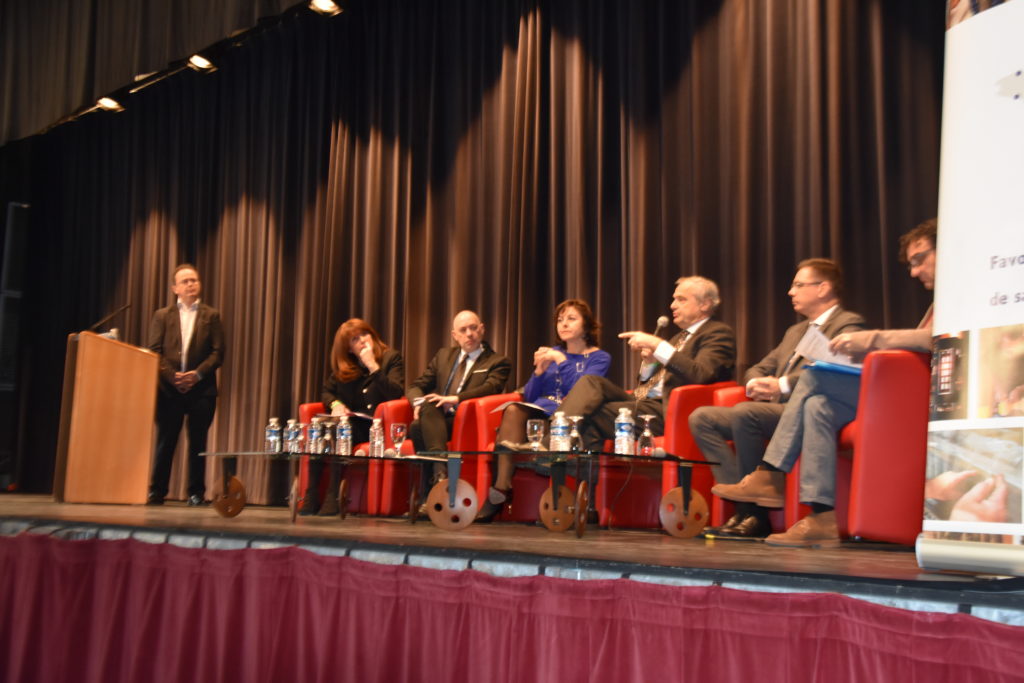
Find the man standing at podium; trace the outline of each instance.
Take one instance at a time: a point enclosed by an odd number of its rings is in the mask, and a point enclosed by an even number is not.
[[[197,269],[186,262],[176,267],[173,274],[171,291],[177,296],[177,302],[156,312],[151,323],[148,348],[160,356],[156,417],[157,435],[156,453],[147,504],[162,505],[167,494],[172,462],[182,425],[187,416],[188,454],[188,505],[196,506],[204,504],[205,484],[205,461],[199,454],[206,450],[207,433],[213,418],[217,399],[216,371],[224,359],[224,334],[219,312],[200,301],[201,283]]]

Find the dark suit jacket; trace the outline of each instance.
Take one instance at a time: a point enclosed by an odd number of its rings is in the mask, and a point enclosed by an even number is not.
[[[333,373],[329,374],[323,388],[322,399],[328,411],[333,400],[339,400],[351,410],[372,415],[379,404],[386,401],[401,398],[404,391],[404,362],[400,353],[393,349],[387,349],[383,354],[378,371],[371,374],[360,365],[362,372],[360,376],[348,382],[342,382]]]
[[[729,325],[716,320],[707,320],[695,334],[688,338],[682,349],[674,353],[666,366],[667,371],[662,396],[663,403],[667,407],[671,391],[676,387],[691,384],[707,384],[734,379],[735,375],[736,346],[735,333]],[[681,331],[668,342],[675,345],[683,331]]]
[[[496,353],[484,342],[483,351],[470,370],[470,375],[458,397],[460,402],[470,399],[504,392],[511,371],[510,359]],[[439,350],[431,360],[425,372],[410,384],[405,396],[411,401],[430,393],[442,393],[461,352],[460,347],[454,346]]]
[[[187,394],[197,396],[217,396],[217,391],[215,371],[221,366],[224,356],[224,339],[223,328],[219,312],[215,309],[200,302],[185,364],[186,371],[196,370],[202,378]],[[159,388],[161,392],[175,396],[181,395],[173,384],[175,372],[181,371],[181,330],[179,313],[176,303],[156,311],[151,322],[148,348],[160,356],[159,370],[160,376]]]
[[[807,331],[811,321],[804,320],[788,328],[780,344],[746,372],[744,384],[754,378],[767,377],[778,377],[786,368],[797,345]],[[862,330],[865,320],[858,314],[839,307],[829,318],[821,328],[822,333],[830,339],[841,333]],[[790,390],[794,388],[803,370],[804,358],[798,357],[791,370],[786,375]],[[783,400],[789,397],[784,396]]]

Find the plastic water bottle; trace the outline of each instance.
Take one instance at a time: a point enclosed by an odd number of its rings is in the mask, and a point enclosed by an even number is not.
[[[288,453],[296,453],[300,452],[300,430],[296,419],[288,419],[285,431],[286,448]]]
[[[550,433],[549,444],[550,450],[556,452],[568,452],[571,446],[570,431],[570,427],[569,422],[566,418],[564,412],[560,411],[554,413],[550,423],[549,435]]]
[[[269,422],[265,429],[265,448],[266,452],[277,453],[281,452],[282,448],[282,429],[278,417],[271,417]]]
[[[335,443],[337,454],[343,456],[348,456],[352,455],[352,428],[348,416],[342,416],[336,428],[336,436]]]
[[[635,455],[634,440],[634,421],[630,409],[624,407],[619,409],[619,412],[615,420],[614,427],[615,436],[614,443],[614,450],[616,454],[625,455]]]
[[[322,447],[322,427],[320,417],[313,417],[308,429],[307,440],[307,444],[308,452],[314,454],[319,454]]]
[[[381,458],[384,456],[384,433],[381,418],[374,418],[369,432],[370,442],[370,457]]]

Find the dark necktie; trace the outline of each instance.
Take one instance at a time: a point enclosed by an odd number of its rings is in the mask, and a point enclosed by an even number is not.
[[[663,364],[654,375],[646,381],[639,384],[634,391],[634,399],[641,400],[647,397],[651,390],[660,385],[664,380],[667,370]],[[680,334],[675,346],[676,351],[682,350],[690,333],[688,330],[683,330]]]
[[[444,390],[444,395],[451,395],[451,390],[457,393],[463,381],[466,371],[469,359],[468,354],[463,354],[461,360],[450,378]]]

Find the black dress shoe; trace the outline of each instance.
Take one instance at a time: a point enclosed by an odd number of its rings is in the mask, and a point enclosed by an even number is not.
[[[152,506],[159,506],[164,504],[164,496],[153,492],[149,492],[147,498],[146,504]]]
[[[513,489],[506,490],[494,489],[505,495],[504,500],[498,503],[491,502],[490,497],[485,501],[477,515],[475,521],[476,523],[485,524],[490,523],[506,506],[510,505],[513,497]]]
[[[703,536],[714,536],[716,537],[736,526],[745,519],[745,515],[738,513],[731,516],[724,524],[714,527],[707,527],[703,532]]]
[[[767,518],[754,515],[749,515],[736,525],[729,529],[723,531],[718,537],[729,540],[758,540],[763,539],[771,534],[772,530],[769,522]]]
[[[194,494],[189,496],[187,503],[187,505],[191,507],[200,506],[204,505],[204,501],[201,495]]]

